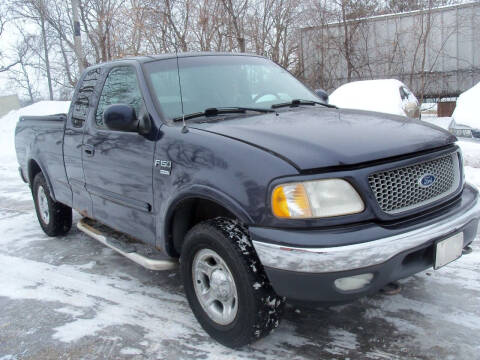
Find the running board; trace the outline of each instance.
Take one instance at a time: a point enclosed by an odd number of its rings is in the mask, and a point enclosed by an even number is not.
[[[76,223],[78,229],[101,243],[107,246],[138,264],[150,270],[162,271],[174,269],[178,266],[178,261],[168,257],[160,251],[152,248],[142,243],[133,241],[131,238],[91,219],[83,218]]]

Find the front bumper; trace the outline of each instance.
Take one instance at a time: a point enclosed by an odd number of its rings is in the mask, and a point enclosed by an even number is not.
[[[376,291],[388,283],[433,266],[434,242],[459,232],[464,232],[464,247],[471,243],[476,236],[480,213],[480,204],[477,191],[466,185],[460,199],[449,207],[429,216],[397,226],[387,227],[376,224],[363,225],[358,228],[358,238],[362,241],[339,246],[331,246],[331,238],[342,237],[342,231],[338,229],[327,231],[312,230],[311,232],[257,228],[250,228],[253,244],[272,284],[278,294],[294,300],[320,302],[343,302]],[[342,291],[336,288],[334,281],[339,278],[357,275],[370,272],[375,276],[369,284],[359,290],[349,291]],[[318,247],[297,246],[291,246],[280,240],[296,235],[309,237],[303,242],[311,244],[312,233],[316,236]],[[354,239],[356,230],[353,226],[350,234],[349,238]],[[377,234],[387,235],[378,239]],[[273,238],[268,241],[269,231]]]

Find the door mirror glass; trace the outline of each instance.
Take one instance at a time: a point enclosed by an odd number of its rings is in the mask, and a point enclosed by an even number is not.
[[[120,66],[114,68],[109,72],[104,84],[98,104],[95,119],[96,127],[103,129],[107,128],[107,126],[104,122],[104,113],[107,107],[118,104],[127,105],[134,109],[136,117],[140,117],[139,114],[145,111],[145,107],[140,89],[138,83],[135,69],[130,66]]]
[[[106,107],[103,113],[103,121],[107,128],[111,130],[120,131],[124,131],[131,132],[138,131],[138,121],[133,107],[129,105],[121,104],[113,104]]]
[[[317,96],[321,99],[321,101],[327,104],[328,104],[329,98],[329,97],[326,91],[322,89],[319,88],[314,91]]]

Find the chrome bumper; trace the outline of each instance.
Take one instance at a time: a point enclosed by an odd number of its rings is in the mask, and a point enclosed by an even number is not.
[[[393,236],[352,245],[323,248],[309,248],[287,247],[253,240],[253,245],[262,264],[267,267],[284,270],[311,273],[325,273],[358,269],[383,263],[396,255],[452,233],[462,228],[472,220],[480,218],[480,202],[477,196],[473,205],[468,209],[448,219],[418,229]]]

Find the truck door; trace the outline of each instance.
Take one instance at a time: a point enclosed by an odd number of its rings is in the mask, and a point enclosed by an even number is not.
[[[96,109],[87,125],[83,145],[83,165],[86,181],[86,187],[92,198],[93,208],[93,217],[106,225],[146,242],[155,244],[155,223],[152,209],[153,199],[152,179],[155,142],[147,139],[143,136],[135,132],[114,131],[107,129],[103,122],[103,113],[105,108],[112,104],[124,104],[132,106],[138,116],[146,111],[135,68],[128,65],[120,65],[110,69],[103,86]]]
[[[98,80],[100,79],[101,71],[100,67],[89,71],[84,75],[75,91],[65,127],[63,142],[63,151],[65,168],[68,182],[72,191],[72,207],[85,216],[92,216],[92,201],[89,194],[86,189],[82,161],[83,155],[83,151],[82,147],[84,134],[88,117],[93,115],[95,108],[95,96],[98,91]]]

